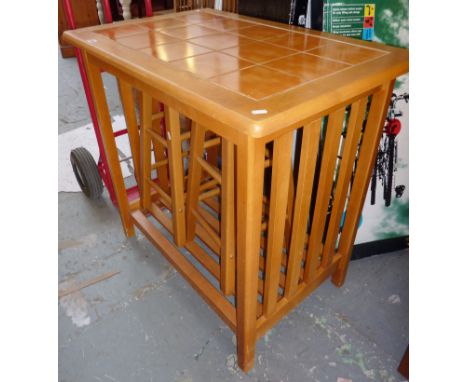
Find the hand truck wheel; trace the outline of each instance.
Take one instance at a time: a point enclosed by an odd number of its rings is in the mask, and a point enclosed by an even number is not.
[[[86,196],[91,199],[98,199],[101,197],[103,190],[103,183],[97,166],[92,156],[88,150],[83,147],[79,147],[72,150],[70,154],[70,159],[75,176],[81,189]]]

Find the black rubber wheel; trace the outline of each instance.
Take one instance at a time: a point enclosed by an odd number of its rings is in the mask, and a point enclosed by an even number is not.
[[[98,199],[101,197],[103,190],[103,183],[96,164],[92,156],[88,150],[83,147],[79,147],[72,150],[70,154],[70,159],[75,176],[83,193],[91,199]]]

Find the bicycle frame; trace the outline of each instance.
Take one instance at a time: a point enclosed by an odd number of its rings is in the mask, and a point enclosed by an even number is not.
[[[390,206],[391,202],[391,197],[393,189],[393,174],[396,170],[397,158],[397,144],[396,137],[400,132],[402,127],[400,121],[397,117],[402,116],[402,113],[397,111],[396,106],[398,101],[404,100],[408,103],[409,97],[408,93],[404,93],[398,96],[395,94],[392,95],[387,116],[383,130],[383,135],[384,139],[383,148],[379,145],[377,156],[371,182],[371,205],[375,205],[377,178],[381,180],[384,190],[384,198],[386,207]],[[404,190],[404,186],[398,186],[398,190],[396,196],[400,198]]]

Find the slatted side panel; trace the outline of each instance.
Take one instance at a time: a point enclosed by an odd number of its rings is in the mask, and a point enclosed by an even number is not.
[[[353,105],[346,129],[346,136],[341,154],[339,169],[335,183],[335,187],[332,200],[331,210],[328,215],[329,216],[328,225],[325,235],[322,260],[321,264],[325,267],[329,266],[333,257],[338,237],[350,186],[351,177],[355,162],[358,150],[358,146],[362,133],[363,120],[367,105],[367,99],[361,99]],[[306,269],[306,279],[313,277],[313,271],[318,267],[318,261]]]
[[[191,269],[187,274],[189,280],[202,280],[206,287],[203,294],[217,310],[224,310],[229,317],[228,324],[235,325],[235,307],[227,297],[235,293],[235,178],[235,148],[234,144],[214,134],[200,125],[183,118],[176,110],[166,106],[161,106],[147,93],[140,93],[139,106],[139,122],[136,117],[135,105],[131,105],[131,88],[124,83],[121,90],[132,131],[136,128],[138,136],[131,140],[133,150],[140,153],[137,159],[139,166],[138,181],[141,193],[139,211],[135,212],[134,221],[146,235],[155,236],[157,231],[164,231],[171,236],[170,240],[164,239],[165,243],[166,255],[173,252],[185,266]],[[161,118],[165,120],[165,131],[161,129]],[[156,172],[164,174],[163,180],[156,176]],[[164,229],[157,226],[152,218],[156,219]]]
[[[274,315],[277,306],[281,299],[292,300],[303,284],[315,283],[320,268],[327,270],[333,262],[340,233],[343,216],[349,197],[353,173],[363,137],[363,128],[366,112],[369,107],[372,114],[372,104],[366,96],[348,105],[337,109],[324,118],[320,118],[306,125],[295,133],[291,132],[272,141],[272,157],[268,159],[272,166],[268,184],[269,188],[265,193],[267,197],[267,207],[264,213],[263,255],[260,262],[260,285],[264,285],[261,291],[262,315],[267,318]],[[294,143],[294,135],[298,136]]]

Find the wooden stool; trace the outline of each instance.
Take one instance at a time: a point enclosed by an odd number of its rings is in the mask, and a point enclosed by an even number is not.
[[[190,139],[190,125],[181,126],[179,113],[170,108],[164,108],[164,105],[155,100],[149,95],[145,93],[138,93],[138,101],[140,108],[140,127],[136,118],[134,95],[131,86],[120,80],[119,89],[129,135],[130,145],[135,167],[135,176],[140,192],[140,208],[150,213],[154,208],[153,193],[158,201],[172,212],[172,229],[175,243],[179,246],[183,246],[185,242],[185,187],[183,158],[188,156],[188,152],[183,150],[183,142]],[[157,179],[151,174],[155,169],[157,173]]]
[[[175,244],[182,247],[185,243],[185,217],[184,174],[183,157],[189,155],[182,149],[182,141],[190,139],[190,131],[182,132],[179,113],[173,109],[167,108],[154,114],[153,99],[144,92],[142,98],[141,164],[141,179],[140,184],[142,188],[141,199],[141,208],[150,212],[152,206],[151,189],[155,190],[160,200],[172,212],[173,234]],[[163,118],[166,122],[166,137],[162,136],[158,129]],[[151,173],[155,169],[158,173],[158,182],[153,181]],[[152,146],[154,150],[154,165],[151,156]]]
[[[187,194],[187,240],[192,242],[195,238],[196,226],[197,222],[214,243],[214,252],[220,254],[220,272],[219,276],[220,288],[226,296],[234,293],[235,285],[235,207],[234,184],[234,145],[226,140],[218,137],[212,138],[205,142],[206,130],[203,126],[197,124],[192,127],[192,135],[190,149],[190,158]],[[221,212],[221,223],[215,220],[199,206],[199,201],[207,201],[211,198],[221,194],[221,209],[211,202],[209,206],[217,212]],[[221,143],[222,149],[222,168],[221,173],[213,160],[209,161],[204,159],[205,149],[217,146]],[[206,180],[206,177],[201,177],[204,171],[211,179]]]
[[[235,293],[235,239],[236,235],[235,224],[235,158],[234,145],[226,139],[215,137],[201,125],[197,124],[193,127],[190,148],[190,156],[187,191],[187,241],[195,240],[195,232],[198,223],[206,236],[200,238],[219,256],[220,271],[215,274],[220,283],[220,289],[226,295],[231,295]],[[282,174],[276,175],[272,182],[279,183],[289,189],[289,196],[284,202],[287,209],[287,215],[284,228],[289,235],[291,224],[292,208],[294,197],[294,183],[291,170],[289,174]],[[268,205],[268,199],[265,195],[263,202],[262,232],[267,231],[269,218]],[[213,148],[218,148],[220,143],[222,148],[221,163],[221,172],[217,165],[216,155],[213,155]],[[272,155],[268,147],[265,151],[265,169],[272,167]],[[275,163],[278,167],[280,162],[291,163],[291,158],[276,152],[277,159]],[[216,219],[204,209],[201,203],[208,205],[216,214],[220,215],[220,220]],[[266,266],[272,266],[271,261],[266,264],[262,257],[260,263],[260,268],[263,272]],[[272,242],[267,244],[271,251],[276,250],[277,243]],[[263,282],[259,282],[259,293],[262,294],[264,289]],[[279,233],[269,236],[283,238],[283,232]],[[221,208],[214,198],[221,196]],[[283,175],[289,176],[290,182],[284,182]],[[262,240],[262,248],[265,248],[266,241]],[[284,277],[279,282],[284,287]],[[277,239],[280,243],[283,247],[283,240]],[[283,266],[287,265],[283,257]],[[210,240],[205,240],[207,235]],[[270,282],[269,277],[266,283]]]

